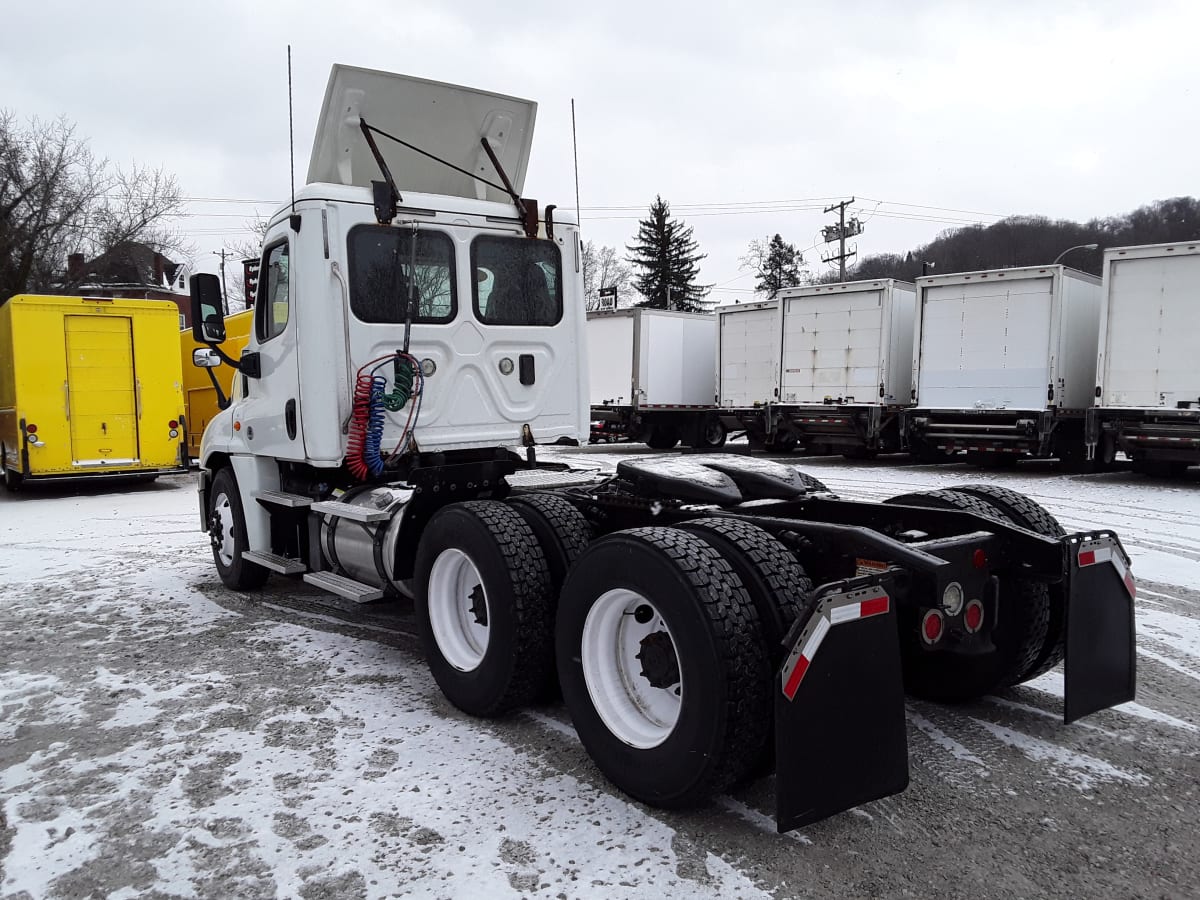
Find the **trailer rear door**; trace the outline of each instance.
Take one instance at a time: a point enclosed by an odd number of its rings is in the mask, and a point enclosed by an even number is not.
[[[129,463],[138,458],[137,408],[131,326],[129,317],[70,315],[64,318],[67,356],[67,388],[73,463],[81,466]]]
[[[928,285],[923,292],[921,355],[918,389],[921,407],[1044,409],[1050,380],[1050,355],[1054,278],[1044,277],[1005,281],[989,281]]]
[[[743,310],[736,308],[720,312],[718,316],[721,331],[719,341],[719,381],[720,404],[725,407],[745,407],[774,401],[777,395],[778,347],[777,322],[777,309],[771,306]]]
[[[1200,255],[1163,256],[1112,260],[1109,272],[1104,405],[1172,408],[1181,400],[1195,400],[1200,394],[1200,366],[1196,360],[1195,342],[1200,306]]]
[[[783,312],[783,366],[780,397],[785,402],[820,403],[827,397],[873,403],[878,397],[884,341],[883,290],[869,290],[845,294],[814,295],[785,298]]]

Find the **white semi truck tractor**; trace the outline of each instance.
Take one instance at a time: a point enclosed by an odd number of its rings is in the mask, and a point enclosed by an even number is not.
[[[537,446],[586,440],[589,426],[579,226],[522,195],[536,105],[513,97],[337,65],[330,77],[306,185],[268,222],[252,334],[239,360],[222,354],[223,322],[214,275],[191,281],[198,365],[236,365],[230,404],[207,426],[200,449],[199,504],[218,573],[228,588],[252,591],[278,572],[356,601],[412,603],[429,667],[446,698],[469,714],[491,718],[546,695],[555,678],[584,747],[604,774],[629,795],[660,808],[693,805],[774,765],[778,827],[794,828],[904,788],[908,779],[904,691],[947,702],[977,696],[1029,679],[1065,659],[1066,721],[1132,698],[1134,689],[1133,580],[1118,537],[1106,528],[1067,535],[1048,512],[1017,493],[981,484],[900,496],[884,503],[842,501],[793,467],[732,455],[628,459],[606,477],[538,463]]]

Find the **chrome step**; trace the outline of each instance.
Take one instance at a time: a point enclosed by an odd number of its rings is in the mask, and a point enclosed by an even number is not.
[[[298,559],[281,556],[273,553],[247,550],[242,552],[242,559],[279,573],[287,575],[295,574],[307,571],[307,567],[304,562]]]
[[[329,592],[358,603],[366,603],[383,598],[383,590],[328,571],[320,572],[309,572],[303,575],[304,581]]]
[[[387,510],[380,510],[338,501],[329,500],[312,503],[311,510],[316,513],[344,518],[353,521],[365,523],[372,523],[385,521],[389,519],[391,515]]]
[[[310,506],[313,502],[311,498],[304,496],[278,491],[259,491],[254,494],[254,498],[264,503],[268,503],[273,505],[294,508],[301,508]]]

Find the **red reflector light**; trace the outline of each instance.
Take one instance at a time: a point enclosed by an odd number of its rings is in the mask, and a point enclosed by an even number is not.
[[[944,623],[942,614],[937,610],[929,610],[922,619],[922,637],[926,643],[931,644],[935,643],[941,638],[943,631]]]
[[[972,562],[975,568],[982,569],[987,565],[987,556],[983,549],[976,549],[973,553],[972,558]]]
[[[984,614],[983,605],[977,600],[972,600],[967,606],[964,615],[964,625],[967,631],[971,633],[977,633],[983,624]]]
[[[26,432],[29,434],[35,434],[39,428],[34,424],[30,424],[25,427]]]
[[[169,421],[168,426],[171,429],[175,429],[179,427],[179,422],[173,419]]]

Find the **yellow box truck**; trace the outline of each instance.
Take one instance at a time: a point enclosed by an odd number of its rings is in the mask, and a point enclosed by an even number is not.
[[[187,454],[192,459],[198,459],[202,435],[209,421],[219,412],[218,393],[212,381],[215,377],[224,396],[229,397],[235,370],[225,365],[209,368],[198,367],[193,364],[193,351],[209,346],[195,341],[191,328],[189,328],[180,332],[181,360],[186,421]],[[236,359],[248,342],[253,321],[253,310],[249,309],[225,318],[226,338],[222,346],[226,353]]]
[[[15,489],[24,481],[115,474],[153,476],[184,469],[184,413],[177,337],[178,311],[173,302],[35,295],[16,295],[0,306],[0,456],[6,488]]]

